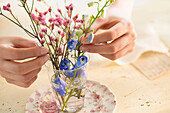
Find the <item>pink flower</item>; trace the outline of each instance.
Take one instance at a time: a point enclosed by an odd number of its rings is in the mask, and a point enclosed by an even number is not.
[[[50,36],[50,40],[55,41],[57,38],[53,36]]]
[[[54,21],[55,20],[52,16],[49,20],[50,23]]]
[[[66,9],[69,10],[69,6],[65,6]]]
[[[40,43],[42,44],[46,41],[44,39],[41,39]]]
[[[69,6],[69,8],[72,12],[73,8],[73,6],[72,2]]]
[[[56,22],[58,22],[58,25],[62,25],[62,21],[63,21],[61,17],[57,17],[55,21]]]
[[[47,33],[47,28],[44,28],[40,30],[43,31],[41,32]]]
[[[55,26],[54,22],[51,26],[51,29],[54,30],[54,24]]]
[[[38,12],[38,10],[39,9],[35,8],[35,12]]]
[[[61,32],[62,31],[58,30],[58,34],[61,34]]]
[[[48,11],[46,11],[42,14],[47,15],[48,13]]]
[[[63,38],[65,36],[65,32],[62,32],[61,35]]]
[[[57,14],[57,15],[54,16],[59,17],[61,16]]]
[[[42,32],[39,33],[40,38],[44,38],[44,36]]]
[[[58,46],[56,54],[60,56],[62,55],[62,49],[63,48],[59,47]]]
[[[66,18],[63,22],[63,24],[66,28],[68,24]]]
[[[39,12],[39,17],[43,17],[45,15],[41,12]]]
[[[56,20],[53,24],[57,26],[59,26],[59,24]]]
[[[78,14],[76,14],[73,18],[74,21],[76,21],[78,17]]]
[[[80,24],[75,27],[73,28],[76,29],[80,29],[82,25],[83,24]]]
[[[9,4],[8,2],[7,7],[10,8],[10,3]]]
[[[52,45],[52,43],[50,42],[47,44]]]
[[[73,5],[72,2],[69,6],[65,6],[66,9],[72,11],[73,9]]]
[[[39,15],[37,20],[36,21],[42,25],[47,25],[46,20],[45,22],[46,18],[46,17],[44,13],[40,12],[39,11]]]
[[[83,24],[84,22],[84,20],[81,20],[77,19],[76,22],[79,22]]]
[[[59,9],[57,9],[60,14],[62,14],[61,9],[57,8]]]
[[[31,17],[34,21],[37,17],[36,15],[35,17],[35,13],[34,15],[32,12]]]
[[[52,101],[45,102],[45,101],[40,105],[40,109],[41,109],[43,113],[59,113],[59,110],[55,101],[51,102]]]
[[[69,27],[67,26],[71,23],[71,19],[67,18],[65,18],[64,22],[63,20],[63,24],[65,27]]]
[[[40,2],[43,0],[36,0]]]
[[[41,26],[42,25],[46,25],[45,26],[47,25],[46,21],[40,21]]]
[[[10,11],[11,11],[10,7],[10,3],[9,3],[5,6],[3,6],[3,10]]]
[[[53,8],[49,7],[48,11],[51,13],[52,9]]]
[[[71,17],[71,13],[68,9],[67,13],[69,17]]]

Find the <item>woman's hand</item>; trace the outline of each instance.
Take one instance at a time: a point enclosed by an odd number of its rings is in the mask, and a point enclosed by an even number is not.
[[[94,53],[98,53],[103,56],[111,60],[115,60],[119,58],[124,56],[132,51],[134,51],[133,50],[135,43],[135,37],[136,37],[133,26],[131,22],[122,18],[118,18],[114,17],[109,19],[101,18],[99,19],[94,23],[93,28],[96,28],[95,32],[99,30],[100,29],[105,30],[101,33],[98,33],[94,35],[94,38],[92,43],[88,43],[87,39],[89,38],[87,37],[86,37],[80,40],[84,44],[81,48],[81,50],[88,52]]]
[[[95,29],[94,34],[94,38],[92,43],[90,43],[87,41],[88,37],[83,37],[82,36],[81,41],[83,44],[81,48],[81,50],[88,52],[94,53],[98,53],[103,56],[111,60],[115,60],[126,55],[132,51],[134,51],[133,50],[135,43],[136,35],[133,24],[130,20],[130,16],[129,12],[131,11],[123,10],[122,5],[123,5],[122,3],[120,8],[118,5],[119,5],[118,2],[115,6],[111,7],[107,14],[105,18],[101,18],[97,19],[93,25],[92,24],[92,29]],[[95,33],[99,30],[103,30],[103,32],[99,33]],[[121,14],[119,13],[117,12],[121,12]]]
[[[37,79],[37,75],[40,71],[43,64],[49,59],[49,55],[47,55],[48,51],[48,49],[44,47],[39,47],[35,45],[37,44],[33,41],[22,38],[16,37],[0,37],[0,75],[5,78],[7,82],[13,84],[23,87],[27,88],[28,87]],[[29,58],[33,58],[35,59],[23,62],[18,62],[18,60],[22,60],[27,59]]]

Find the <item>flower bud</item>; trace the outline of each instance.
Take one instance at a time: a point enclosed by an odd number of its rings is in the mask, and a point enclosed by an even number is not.
[[[74,21],[76,21],[78,17],[79,14],[76,14],[73,18]]]
[[[43,31],[41,32],[47,33],[47,28],[44,28],[40,30]]]
[[[41,39],[45,37],[44,36],[42,32],[40,32],[39,35]]]
[[[63,38],[65,36],[65,32],[62,32],[61,35]]]
[[[53,8],[49,7],[48,11],[51,13],[52,9]]]
[[[62,14],[61,9],[57,8],[59,9],[57,9],[60,14]]]
[[[41,39],[40,43],[42,44],[46,41],[44,39]]]

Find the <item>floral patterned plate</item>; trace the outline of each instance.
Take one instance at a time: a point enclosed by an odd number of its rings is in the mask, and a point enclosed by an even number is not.
[[[98,82],[88,80],[87,83],[87,88],[85,100],[85,104],[81,111],[78,112],[81,113],[114,113],[114,112],[116,108],[116,99],[111,90],[106,87],[105,85],[102,85]],[[50,85],[45,85],[47,86],[42,87],[33,93],[28,100],[26,104],[26,113],[59,113],[59,109],[57,107],[55,100],[53,100],[53,97],[52,90],[50,87]]]

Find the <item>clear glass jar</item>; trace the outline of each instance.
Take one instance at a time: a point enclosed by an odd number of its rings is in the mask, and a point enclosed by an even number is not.
[[[48,74],[51,85],[52,90],[53,88],[53,93],[58,106],[61,111],[66,112],[76,112],[80,110],[81,110],[84,105],[85,94],[87,77],[87,64],[81,67],[75,69],[69,70],[54,70],[51,62],[49,61],[48,61],[45,66],[48,71]]]

